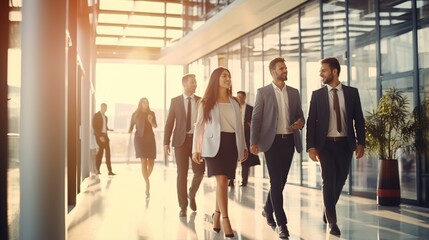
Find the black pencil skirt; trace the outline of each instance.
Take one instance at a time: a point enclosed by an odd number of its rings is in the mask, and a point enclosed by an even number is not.
[[[218,153],[215,157],[204,157],[207,167],[207,171],[208,177],[219,175],[224,175],[231,179],[234,178],[237,165],[238,157],[236,140],[235,133],[221,132],[220,145]]]

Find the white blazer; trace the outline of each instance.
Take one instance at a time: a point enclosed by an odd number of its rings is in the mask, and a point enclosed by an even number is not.
[[[218,153],[220,145],[220,112],[218,104],[216,103],[211,111],[211,118],[212,118],[210,122],[204,122],[203,117],[203,111],[202,104],[199,104],[198,109],[197,119],[195,125],[193,140],[193,144],[192,153],[200,152],[202,157],[214,157]],[[230,97],[230,102],[233,107],[235,118],[235,128],[236,142],[238,154],[238,160],[242,160],[244,157],[244,149],[247,148],[245,143],[244,130],[241,119],[241,112],[240,107],[237,101]]]

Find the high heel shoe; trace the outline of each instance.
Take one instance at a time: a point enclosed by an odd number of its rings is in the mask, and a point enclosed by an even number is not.
[[[212,214],[213,226],[213,230],[217,233],[219,233],[221,229],[220,230],[220,226],[219,228],[215,228],[214,223],[214,217],[215,213],[218,213],[220,216],[220,211],[214,211],[216,212]]]
[[[225,224],[225,222],[227,219],[229,226],[230,224],[229,219],[228,217],[223,217],[224,231],[226,239],[227,238],[234,238],[234,234],[233,232],[231,233],[226,233],[225,230],[226,229]],[[231,231],[232,231],[232,227],[230,225]]]

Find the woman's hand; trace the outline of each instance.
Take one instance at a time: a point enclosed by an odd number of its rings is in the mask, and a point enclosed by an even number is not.
[[[192,154],[192,159],[195,163],[200,164],[204,161],[202,160],[201,156],[201,153],[197,152],[196,152]]]

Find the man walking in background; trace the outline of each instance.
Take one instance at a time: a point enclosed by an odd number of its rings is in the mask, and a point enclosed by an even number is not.
[[[250,149],[250,129],[253,110],[252,106],[246,103],[246,93],[243,91],[238,91],[237,93],[237,97],[239,102],[241,106],[243,126],[244,126],[245,139],[247,148]],[[241,163],[242,169],[241,176],[242,174],[242,179],[241,186],[243,187],[247,186],[248,182],[248,178],[250,167],[257,165],[260,165],[260,160],[258,155],[255,155],[251,153],[249,153],[248,158],[247,160]]]
[[[108,125],[108,118],[104,115],[107,110],[107,104],[103,102],[100,106],[100,111],[94,114],[93,121],[93,129],[96,140],[98,147],[98,151],[96,157],[96,166],[97,174],[100,174],[100,169],[103,153],[106,152],[106,163],[108,170],[108,175],[113,176],[111,175],[116,175],[112,170],[111,164],[110,141],[107,132],[109,130]]]
[[[191,210],[196,211],[197,207],[195,199],[196,194],[204,175],[205,167],[205,163],[198,164],[193,161],[191,161],[193,173],[194,173],[191,185],[189,189],[189,195],[187,188],[187,178],[189,166],[189,162],[192,157],[192,145],[194,128],[197,112],[197,104],[201,97],[194,95],[197,85],[195,74],[187,74],[182,77],[183,94],[171,99],[171,103],[165,125],[164,134],[164,150],[166,155],[170,155],[170,139],[174,128],[174,132],[171,143],[174,148],[176,164],[177,164],[177,193],[180,210],[179,215],[181,217],[185,217],[187,213],[188,199]]]

